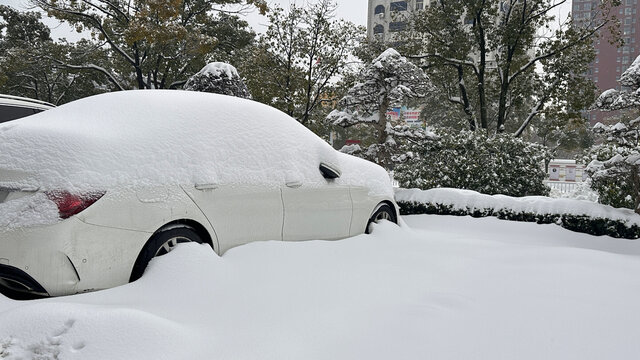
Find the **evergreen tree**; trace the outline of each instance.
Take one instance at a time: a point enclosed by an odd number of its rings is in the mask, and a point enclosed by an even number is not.
[[[249,99],[251,99],[251,95],[247,87],[242,80],[239,75],[236,68],[229,64],[216,62],[208,64],[201,70],[190,78],[185,85],[184,89],[190,91],[195,91],[215,93]]]
[[[363,157],[375,162],[388,169],[392,168],[393,157],[401,155],[398,140],[405,137],[425,137],[426,133],[416,130],[411,130],[405,125],[398,123],[393,123],[388,113],[395,108],[408,104],[411,100],[425,97],[432,88],[428,78],[422,70],[402,56],[395,50],[390,48],[380,55],[364,68],[358,77],[358,81],[339,102],[339,109],[333,111],[328,115],[327,120],[335,125],[347,128],[364,125],[374,129],[374,141],[364,149],[360,148],[344,148],[345,152],[359,151]]]
[[[592,186],[600,195],[599,201],[603,203],[618,207],[628,207],[640,214],[640,117],[627,122],[621,122],[609,126],[599,123],[594,126],[594,131],[603,135],[605,140],[604,144],[594,147],[591,152],[592,161],[586,169],[592,178]],[[620,77],[620,84],[628,89],[620,91],[613,89],[605,91],[597,100],[596,105],[599,109],[607,111],[634,108],[640,108],[640,55]]]

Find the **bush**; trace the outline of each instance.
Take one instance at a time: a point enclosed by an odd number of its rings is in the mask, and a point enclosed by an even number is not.
[[[535,222],[539,224],[557,224],[569,230],[593,235],[597,236],[606,235],[617,238],[636,239],[640,238],[640,228],[636,225],[627,225],[621,220],[599,218],[593,218],[585,215],[563,214],[543,214],[521,211],[517,211],[512,209],[474,208],[459,208],[449,204],[432,203],[411,201],[398,201],[401,215],[429,214],[442,215],[471,216],[476,218],[493,216],[505,220],[528,222]]]
[[[592,178],[591,188],[599,194],[598,201],[603,204],[619,208],[625,208],[634,209],[635,199],[637,195],[633,188],[634,180],[632,171],[618,171],[614,172],[605,168],[605,164],[616,155],[620,155],[623,157],[632,156],[634,152],[630,149],[612,144],[601,144],[593,147],[585,159],[585,162],[589,165],[586,170],[587,174]],[[616,164],[615,168],[624,170],[632,165],[624,163]]]
[[[550,190],[542,181],[547,177],[543,167],[544,161],[551,157],[544,146],[527,142],[508,134],[502,134],[489,136],[481,132],[464,131],[459,133],[443,132],[435,139],[424,141],[412,147],[412,151],[404,162],[397,166],[394,173],[396,178],[402,187],[426,189],[440,187],[446,187],[472,190],[487,194],[502,194],[518,197],[532,195],[548,195]]]
[[[617,207],[625,207],[631,209],[640,214],[640,165],[638,161],[640,157],[640,145],[637,141],[640,137],[640,117],[627,123],[621,122],[611,126],[607,126],[599,123],[594,126],[594,132],[602,134],[605,142],[592,148],[586,160],[590,162],[586,170],[587,174],[592,177],[592,188],[599,193],[599,199],[601,203]]]

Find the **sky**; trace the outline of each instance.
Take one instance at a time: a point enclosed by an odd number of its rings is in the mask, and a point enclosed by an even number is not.
[[[338,6],[336,13],[337,17],[350,21],[358,25],[366,26],[367,20],[367,9],[368,0],[335,0]],[[50,18],[44,21],[48,26],[52,28],[52,35],[54,39],[65,38],[72,41],[78,40],[81,36],[68,26],[59,22],[56,19]],[[267,19],[256,11],[248,14],[246,19],[256,32],[262,33],[266,30]],[[29,0],[0,0],[0,4],[9,5],[21,10],[27,10],[29,7]],[[291,4],[296,4],[301,5],[310,0],[266,0],[270,6],[278,4],[285,9]],[[571,1],[567,1],[562,7],[557,10],[559,17],[566,17],[566,14],[570,11]]]
[[[367,0],[336,0],[338,6],[336,14],[338,18],[342,18],[358,25],[366,26],[367,18]],[[52,28],[52,38],[57,39],[63,37],[73,41],[82,37],[69,27],[51,18],[44,21],[48,26]],[[265,32],[267,21],[266,17],[260,15],[257,11],[247,14],[247,20],[256,32]],[[0,4],[9,5],[19,10],[23,11],[29,8],[29,0],[0,0]],[[305,1],[303,0],[266,0],[270,6],[278,4],[285,9],[291,4],[295,4],[302,5]]]
[[[368,1],[366,0],[336,0],[338,6],[336,14],[338,18],[342,18],[358,25],[366,26],[367,21]],[[265,24],[267,24],[267,20],[264,16],[260,16],[256,11],[255,13],[249,15],[247,20],[256,31],[261,32],[265,31]],[[288,0],[281,1],[267,0],[267,2],[270,6],[278,3],[282,8],[287,8],[289,4],[296,4],[301,5],[306,1],[300,0]]]

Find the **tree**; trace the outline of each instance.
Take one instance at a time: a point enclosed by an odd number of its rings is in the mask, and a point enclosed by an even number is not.
[[[269,26],[265,34],[260,37],[257,44],[247,54],[246,60],[237,65],[246,78],[249,89],[256,100],[275,107],[295,118],[302,124],[309,126],[318,118],[317,113],[322,111],[322,103],[333,98],[333,84],[347,69],[351,54],[357,43],[364,35],[365,30],[343,20],[335,20],[335,4],[329,0],[321,0],[314,4],[303,7],[292,5],[288,11],[278,8],[272,9],[269,15]]]
[[[586,22],[569,20],[549,35],[551,23],[554,19],[552,11],[567,2],[566,0],[474,0],[450,1],[438,0],[422,12],[417,12],[412,21],[412,39],[406,53],[415,53],[414,58],[424,60],[424,66],[429,67],[434,83],[443,83],[450,102],[465,112],[469,129],[500,132],[509,131],[520,137],[534,119],[551,103],[561,104],[556,110],[562,112],[575,111],[579,97],[569,95],[579,92],[585,82],[582,75],[594,57],[593,42],[599,31],[614,25],[611,7],[620,4],[618,0],[601,0],[593,18]],[[544,72],[535,72],[536,67],[542,67]],[[525,113],[518,113],[519,109],[526,109]]]
[[[402,56],[396,50],[389,48],[365,67],[358,77],[360,81],[355,84],[339,102],[339,109],[333,111],[328,115],[327,120],[334,124],[345,128],[363,125],[375,128],[375,138],[372,144],[363,151],[363,156],[379,164],[388,169],[392,168],[392,155],[398,148],[395,138],[416,136],[420,137],[427,136],[419,131],[412,131],[405,125],[393,123],[388,114],[395,107],[399,107],[408,104],[409,100],[426,97],[428,92],[432,88],[427,77],[422,70]]]
[[[640,215],[640,117],[630,121],[608,126],[599,123],[594,126],[594,132],[604,135],[605,140],[604,144],[594,147],[591,152],[592,160],[587,169],[588,173],[593,178],[592,186],[600,195],[599,201],[603,203],[618,207],[629,207]],[[635,108],[640,108],[640,55],[620,77],[620,84],[629,89],[620,91],[612,89],[603,92],[597,100],[596,105],[599,109],[607,111]]]
[[[242,80],[239,75],[236,68],[229,64],[216,62],[208,64],[201,70],[190,78],[185,85],[184,89],[190,91],[195,91],[215,93],[249,99],[251,99],[251,95],[247,87]]]
[[[127,2],[106,0],[32,0],[36,4],[56,18],[67,21],[81,31],[90,31],[98,50],[106,50],[110,64],[106,67],[87,61],[59,62],[69,68],[96,71],[104,75],[119,89],[139,88],[140,89],[173,88],[183,85],[188,77],[206,64],[206,57],[221,45],[233,49],[232,42],[228,38],[245,38],[249,32],[245,23],[227,15],[231,11],[221,8],[226,5],[251,4],[259,7],[262,12],[266,11],[266,3],[262,0],[137,0]],[[239,27],[226,27],[221,25],[226,21],[233,21]]]
[[[79,56],[87,56],[89,46],[83,41],[74,44],[60,43],[55,43],[51,40],[49,28],[40,21],[41,15],[37,12],[20,12],[7,6],[0,5],[0,92],[42,100],[55,104],[59,104],[104,91],[106,87],[105,82],[94,76],[82,77],[74,70],[59,66],[52,58],[66,59]]]

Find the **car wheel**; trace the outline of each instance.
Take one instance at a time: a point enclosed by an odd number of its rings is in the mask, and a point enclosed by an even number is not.
[[[383,203],[378,205],[378,206],[368,221],[366,229],[366,234],[370,234],[372,230],[372,223],[378,223],[383,220],[386,220],[397,224],[397,217],[396,213],[392,207],[385,203]]]
[[[142,276],[149,262],[155,257],[164,255],[174,249],[178,244],[190,242],[203,243],[202,239],[193,228],[186,226],[180,226],[158,231],[149,239],[141,251],[134,265],[130,278],[130,282],[137,280]]]

